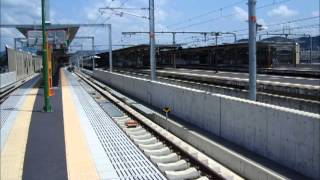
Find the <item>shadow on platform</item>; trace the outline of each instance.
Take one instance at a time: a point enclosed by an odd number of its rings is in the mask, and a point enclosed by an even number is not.
[[[62,94],[60,86],[59,88],[55,88],[55,96],[51,97],[51,101],[53,112],[49,113],[42,112],[43,104],[43,96],[39,94],[41,94],[42,89],[39,90],[40,93],[37,95],[35,103],[33,109],[36,110],[32,114],[27,143],[24,163],[23,170],[23,179],[28,180],[44,180],[42,179],[51,180],[55,180],[57,179],[62,180],[66,180],[68,176],[67,175],[66,154],[65,149],[64,130],[62,104]],[[55,78],[60,78],[56,76]]]

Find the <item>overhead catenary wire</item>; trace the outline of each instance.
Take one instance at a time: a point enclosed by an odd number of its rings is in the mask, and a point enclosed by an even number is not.
[[[296,19],[291,20],[283,22],[267,24],[265,24],[266,26],[271,27],[280,25],[284,24],[283,25],[292,23],[304,21],[311,20],[319,18],[319,16],[313,16],[311,17],[307,17]],[[265,4],[258,7],[256,8],[259,9],[265,8],[267,7],[272,6],[282,3],[284,3],[292,0],[283,0],[281,1],[274,1],[271,3]],[[246,31],[248,30],[246,27],[245,29],[241,29],[232,31],[230,32],[237,32]],[[308,28],[308,27],[296,27],[292,29],[297,29]],[[218,19],[222,17],[217,17]],[[316,28],[314,27],[309,27],[311,28]],[[248,35],[246,34],[245,34],[246,36]],[[315,24],[314,26],[316,26]],[[279,31],[278,29],[277,31]]]
[[[101,20],[103,21],[101,21],[103,25],[104,24],[109,20],[111,19],[114,14],[114,12],[111,13],[106,19],[102,20],[104,13],[105,12],[100,12],[98,11],[99,14],[95,21],[95,24],[98,24],[100,19]],[[90,29],[90,31],[88,31],[84,34],[93,34],[93,37],[97,30],[97,27],[93,27],[95,28]],[[123,0],[119,6],[120,7],[121,7],[126,4],[129,0],[124,0],[124,2]],[[108,4],[107,6],[111,6],[112,4],[115,0],[111,0]]]
[[[197,47],[202,46],[200,45],[195,43],[198,43],[207,42],[207,44],[210,44],[210,41],[215,39],[214,37],[210,38],[210,37],[205,40],[200,36],[191,36],[184,38],[180,44],[185,44],[183,45],[192,44]],[[307,29],[310,30],[310,29],[319,27],[320,24],[309,24],[307,25],[292,27],[291,30]],[[282,29],[274,29],[270,30],[261,32],[259,33],[268,33],[281,32],[284,30]],[[221,37],[219,38],[220,40],[226,42],[223,40],[230,38],[230,41],[232,41],[232,36],[224,36],[226,37]],[[247,33],[243,33],[241,34],[237,34],[238,37],[247,37],[248,35]],[[290,33],[284,33],[283,35],[287,34],[293,36],[297,36],[297,34],[292,32]],[[305,30],[301,32],[302,34],[306,33],[306,31]],[[189,41],[186,41],[190,39],[193,39]],[[271,33],[270,36],[273,36]]]
[[[218,12],[222,12],[222,10],[230,8],[247,1],[248,0],[240,0],[242,1],[238,1],[226,6],[216,9],[209,11],[206,12],[189,18],[187,20],[171,24],[167,25],[168,28],[174,26],[175,26],[186,23],[187,22],[193,21],[194,20],[208,15],[211,14]]]
[[[265,24],[265,26],[270,27],[275,26],[288,24],[293,23],[304,21],[306,21],[320,18],[320,16],[309,16],[311,17],[307,17],[296,19],[291,20],[287,21],[273,23]],[[246,31],[249,29],[247,28],[242,28],[244,29],[233,30],[230,32],[239,32]]]
[[[291,26],[290,31],[304,29],[308,29],[308,30],[316,28],[318,28],[320,24],[310,24],[308,25],[298,26],[292,27]],[[261,31],[256,35],[258,35],[262,33],[271,33],[278,32],[282,32],[284,33],[282,34],[286,34],[290,35],[295,33],[291,32],[283,32],[284,28],[280,28],[276,29],[270,29],[266,31]],[[245,33],[241,33],[236,35],[239,37],[245,37],[249,34]]]
[[[125,14],[132,16],[133,16],[145,19],[149,19],[149,17],[143,15],[135,14],[134,14],[130,12],[122,11],[125,10],[135,10],[135,11],[139,10],[146,11],[144,10],[149,10],[149,8],[145,8],[144,6],[144,8],[128,7],[123,7],[123,6],[125,2],[123,3],[118,7],[114,7],[106,6],[108,7],[99,8],[100,13],[101,12],[104,12],[104,10],[109,10],[113,12],[113,14],[120,15],[118,16],[123,16]]]
[[[307,24],[309,25],[300,26],[290,27],[290,30],[304,29],[308,28],[306,29],[318,28],[320,24]],[[283,27],[282,29],[278,29],[267,31],[268,32],[279,32],[283,31]],[[290,34],[289,32],[288,34]]]
[[[97,12],[98,14],[98,16],[95,21],[94,24],[97,24],[98,22],[102,17],[104,13],[105,12]],[[93,28],[91,32],[88,33],[89,34],[94,34],[95,33],[97,28]],[[111,0],[108,5],[109,6],[116,0]],[[95,32],[92,33],[93,30]]]
[[[311,17],[307,17],[296,19],[291,20],[282,22],[273,23],[269,24],[264,24],[269,27],[267,28],[275,26],[284,25],[292,23],[299,22],[316,19],[317,18],[319,18],[319,16],[313,16]],[[274,1],[270,3],[267,3],[263,5],[258,6],[257,9],[261,8],[265,8],[271,6],[286,2],[290,1],[292,0],[281,0],[279,1]],[[147,39],[141,38],[136,38],[133,40],[141,43],[141,44],[145,43],[146,45],[147,41]],[[206,15],[206,13],[210,13],[209,14],[215,10],[212,10],[193,17],[201,17],[207,16]],[[231,31],[228,32],[239,32],[246,31],[249,29],[245,28],[244,29],[240,29]],[[165,42],[170,40],[170,38],[165,39],[161,38],[160,37],[159,43]],[[306,29],[309,27],[290,27],[290,29]],[[268,32],[277,32],[282,31],[278,29],[274,30],[268,29]],[[231,6],[236,4],[240,4],[245,1],[239,1],[235,2],[231,5],[228,6]],[[215,9],[217,13],[218,12],[225,7],[228,7],[226,6],[221,8]],[[238,37],[247,35],[245,34],[237,34]],[[170,24],[172,25],[167,25],[169,26],[173,26],[176,24]],[[224,16],[230,16],[230,14],[228,14]],[[113,12],[110,16],[114,15],[114,13]],[[109,20],[110,17],[109,17],[105,20]],[[314,28],[315,25],[311,27],[309,28]],[[215,18],[221,18],[221,16],[217,17]],[[179,41],[181,41],[180,37],[178,40]],[[224,38],[228,40],[228,37]],[[211,39],[207,39],[208,42]],[[265,31],[259,31],[262,32],[267,32]],[[192,17],[188,19],[192,19]],[[140,43],[136,43],[134,44],[138,44]],[[124,1],[122,2],[127,2],[125,1]],[[96,20],[99,21],[99,19]],[[102,19],[101,17],[100,20]]]
[[[103,25],[105,23],[112,18],[113,15],[114,17],[115,13],[116,12],[112,12],[109,16],[102,21]],[[128,2],[130,0],[125,0],[122,2],[121,3],[119,7],[120,8]],[[107,7],[111,6],[111,5],[114,0],[112,0],[108,5]],[[100,12],[100,17],[103,17],[101,16],[105,13],[104,12]],[[95,29],[94,34],[96,31]]]
[[[206,42],[207,44],[210,43],[211,40],[215,40],[215,38],[213,37],[203,38],[203,36],[199,35],[200,36],[193,35],[192,36],[188,36],[183,38],[178,41],[180,41],[179,44],[186,45],[184,44],[199,43]],[[291,30],[308,29],[316,28],[320,25],[318,24],[310,24],[306,25],[291,27]],[[135,36],[127,37],[126,42],[129,42],[129,39],[136,41],[141,41],[146,40],[145,38],[141,37],[142,36],[147,36],[142,34],[141,33],[140,38],[138,38]],[[229,36],[227,35],[223,37],[219,37],[220,42],[223,43],[227,41],[224,41],[230,39],[229,42],[232,43],[233,37],[234,36],[229,35]],[[258,35],[261,33],[270,32],[268,33],[277,32],[282,32],[283,30],[283,28],[277,29],[271,29],[263,31],[259,31]],[[237,33],[237,37],[246,37],[249,35],[246,33],[238,34]],[[168,38],[166,40],[170,43],[169,41],[172,39]],[[297,20],[292,20],[295,21]],[[279,23],[274,23],[277,24]],[[144,43],[139,43],[142,44]]]
[[[174,30],[178,30],[187,28],[200,25],[215,21],[223,18],[232,17],[236,15],[238,15],[241,13],[239,12],[233,12],[235,13],[231,13],[224,15],[219,16],[205,20],[194,23],[189,25],[177,27],[178,28],[174,28]],[[292,0],[281,0],[281,1],[269,3],[264,5],[259,6],[255,9],[260,9],[272,6],[279,4],[280,4],[291,1]]]

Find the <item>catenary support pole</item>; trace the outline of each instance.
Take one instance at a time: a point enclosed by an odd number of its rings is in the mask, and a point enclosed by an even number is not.
[[[83,56],[82,54],[80,61],[81,65],[80,63],[80,72],[83,68]]]
[[[113,71],[112,52],[112,25],[110,24],[108,24],[109,32],[109,71],[111,72]]]
[[[95,45],[94,41],[94,37],[92,37],[92,49],[93,53],[92,58],[92,69],[94,72],[95,68],[95,57],[96,55],[95,47],[94,43]]]
[[[14,38],[14,49],[17,49],[17,38]]]
[[[80,68],[80,57],[77,57],[77,66],[79,70]]]
[[[92,50],[94,53],[94,46],[95,42],[94,37],[91,37],[92,45]]]
[[[172,33],[173,39],[173,44],[174,48],[173,55],[173,67],[176,68],[176,33],[174,32]]]
[[[310,40],[310,63],[312,63],[312,52],[313,48],[312,35],[309,36]]]
[[[219,32],[215,32],[215,57],[214,55],[215,61],[215,73],[218,73],[218,62],[217,55],[217,51],[218,47],[217,49],[218,43],[218,36],[221,34]]]
[[[257,31],[256,22],[256,0],[248,0],[248,9],[249,13],[248,17],[249,21],[249,99],[255,101],[256,101],[256,29]]]
[[[46,35],[46,31],[45,16],[46,16],[45,11],[45,0],[42,0],[41,2],[42,14],[42,41],[43,39],[42,46],[42,54],[43,72],[43,80],[44,86],[43,84],[44,90],[44,105],[43,110],[46,112],[52,112],[52,109],[49,94],[49,89],[48,74],[48,70],[47,53],[47,49],[46,43],[47,39]]]
[[[95,55],[93,55],[92,58],[92,70],[95,70]]]
[[[150,46],[150,66],[151,76],[151,80],[155,81],[157,79],[156,74],[156,67],[155,50],[155,36],[154,19],[154,0],[149,0],[149,25],[150,31],[149,29]]]

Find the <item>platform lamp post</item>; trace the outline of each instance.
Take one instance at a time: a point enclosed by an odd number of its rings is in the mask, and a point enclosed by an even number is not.
[[[256,101],[256,32],[257,28],[256,19],[256,0],[248,0],[248,7],[249,31],[249,77],[249,99],[251,100]]]
[[[43,84],[44,90],[44,105],[43,110],[46,112],[52,112],[51,101],[50,103],[49,93],[49,89],[48,74],[48,70],[47,53],[47,49],[46,43],[47,39],[46,34],[46,27],[45,18],[46,14],[45,9],[45,0],[41,0],[42,18],[42,41],[43,39],[42,46],[42,54],[43,72],[43,80],[44,86]]]

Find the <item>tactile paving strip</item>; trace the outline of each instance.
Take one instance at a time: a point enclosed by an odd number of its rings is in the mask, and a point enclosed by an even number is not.
[[[18,110],[17,109],[23,100],[23,97],[28,94],[31,89],[32,86],[36,83],[39,78],[40,77],[35,77],[35,78],[29,81],[20,87],[11,94],[1,105],[1,120],[0,127],[2,128],[5,123],[7,120],[10,114],[16,110]]]
[[[82,88],[74,88],[74,91],[79,98],[80,103],[86,114],[102,145],[106,153],[118,175],[121,179],[134,179],[155,180],[166,179],[161,173],[133,143],[124,133],[103,110],[93,98]],[[73,77],[68,73],[68,78],[72,86],[79,86],[79,82]]]
[[[30,92],[32,88],[38,80],[39,80],[40,76],[37,76],[27,82],[12,93],[0,106],[0,115],[1,119],[0,123],[1,133],[1,141],[0,139],[1,145],[1,152],[3,148],[7,138],[15,121],[17,115],[19,111],[19,107],[21,106],[29,92]]]

